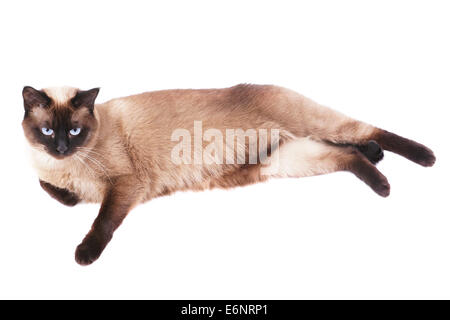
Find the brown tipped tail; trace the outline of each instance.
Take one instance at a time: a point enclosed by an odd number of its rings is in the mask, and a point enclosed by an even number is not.
[[[432,150],[425,146],[421,144],[411,140],[402,137],[390,132],[378,128],[376,132],[372,138],[385,150],[393,152],[398,154],[410,160],[423,166],[428,167],[433,166],[436,160],[435,156]]]

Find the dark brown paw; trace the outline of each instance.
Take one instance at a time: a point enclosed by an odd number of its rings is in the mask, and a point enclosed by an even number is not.
[[[371,140],[366,144],[357,146],[358,150],[373,164],[375,164],[382,160],[384,156],[384,153],[382,149],[376,141],[372,140]]]
[[[372,185],[372,189],[379,195],[383,197],[385,197],[389,196],[390,192],[390,185],[386,178],[381,180],[374,185]]]
[[[68,190],[56,187],[49,183],[48,183],[41,180],[39,181],[41,186],[50,196],[58,201],[63,204],[69,206],[74,206],[80,202],[80,198],[74,193]]]
[[[98,259],[107,243],[104,243],[97,238],[91,235],[87,235],[80,245],[77,246],[75,253],[75,259],[77,263],[84,266],[91,264]]]
[[[77,195],[76,195],[73,193],[69,193],[63,197],[63,198],[59,201],[65,205],[70,206],[74,206],[80,202],[80,200]]]
[[[350,165],[349,170],[355,174],[359,178],[372,188],[374,192],[383,197],[389,196],[390,192],[390,185],[386,177],[372,164],[364,157],[360,154]]]

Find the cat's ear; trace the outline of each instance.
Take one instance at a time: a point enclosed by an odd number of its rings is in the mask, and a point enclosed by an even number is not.
[[[24,107],[26,111],[29,111],[31,108],[36,107],[45,107],[49,105],[51,101],[51,99],[47,96],[45,92],[38,90],[35,89],[29,86],[25,86],[23,89],[22,94],[24,102]]]
[[[85,91],[83,91],[79,90],[75,96],[75,97],[71,99],[71,103],[75,108],[84,107],[88,108],[91,111],[93,111],[95,102],[95,100],[99,92],[100,88],[95,88]]]

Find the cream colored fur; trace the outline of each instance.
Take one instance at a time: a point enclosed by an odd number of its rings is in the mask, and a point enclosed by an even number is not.
[[[258,168],[256,173],[252,175],[254,182],[264,180],[266,175],[279,177],[292,176],[303,176],[330,172],[337,169],[333,151],[320,140],[326,140],[334,142],[365,142],[374,130],[372,126],[354,120],[320,105],[290,90],[273,86],[238,85],[232,88],[200,90],[173,90],[150,92],[112,100],[95,106],[95,115],[100,123],[97,131],[86,148],[63,160],[56,160],[37,147],[32,145],[32,160],[40,179],[59,187],[75,192],[85,202],[101,202],[106,192],[114,183],[115,176],[132,176],[139,185],[141,202],[173,191],[191,189],[202,189],[220,185],[219,180],[234,173],[239,174],[239,164],[176,164],[171,161],[171,151],[178,142],[171,141],[172,132],[179,127],[192,131],[194,121],[202,120],[203,130],[212,129],[220,130],[225,138],[226,128],[257,129],[281,129],[281,148],[273,151],[269,164]],[[44,89],[48,95],[62,105],[74,96],[76,88]]]

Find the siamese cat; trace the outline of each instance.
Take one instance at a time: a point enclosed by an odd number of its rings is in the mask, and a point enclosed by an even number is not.
[[[353,119],[319,104],[291,90],[271,85],[241,84],[230,88],[194,90],[168,90],[144,93],[116,99],[100,104],[94,104],[100,88],[83,91],[72,87],[52,88],[39,90],[26,86],[23,91],[25,113],[22,126],[30,148],[32,162],[38,174],[41,187],[52,197],[65,205],[73,206],[81,202],[101,203],[100,211],[91,228],[75,252],[75,260],[82,265],[89,265],[97,259],[112,238],[113,234],[133,207],[148,200],[180,190],[201,190],[218,187],[229,188],[264,181],[272,177],[303,177],[341,171],[350,171],[382,197],[388,196],[390,191],[388,180],[374,165],[383,158],[383,150],[391,151],[423,166],[433,166],[436,157],[426,146],[373,126]],[[244,139],[229,139],[231,129],[245,131]],[[199,137],[195,125],[200,123],[202,132]]]

